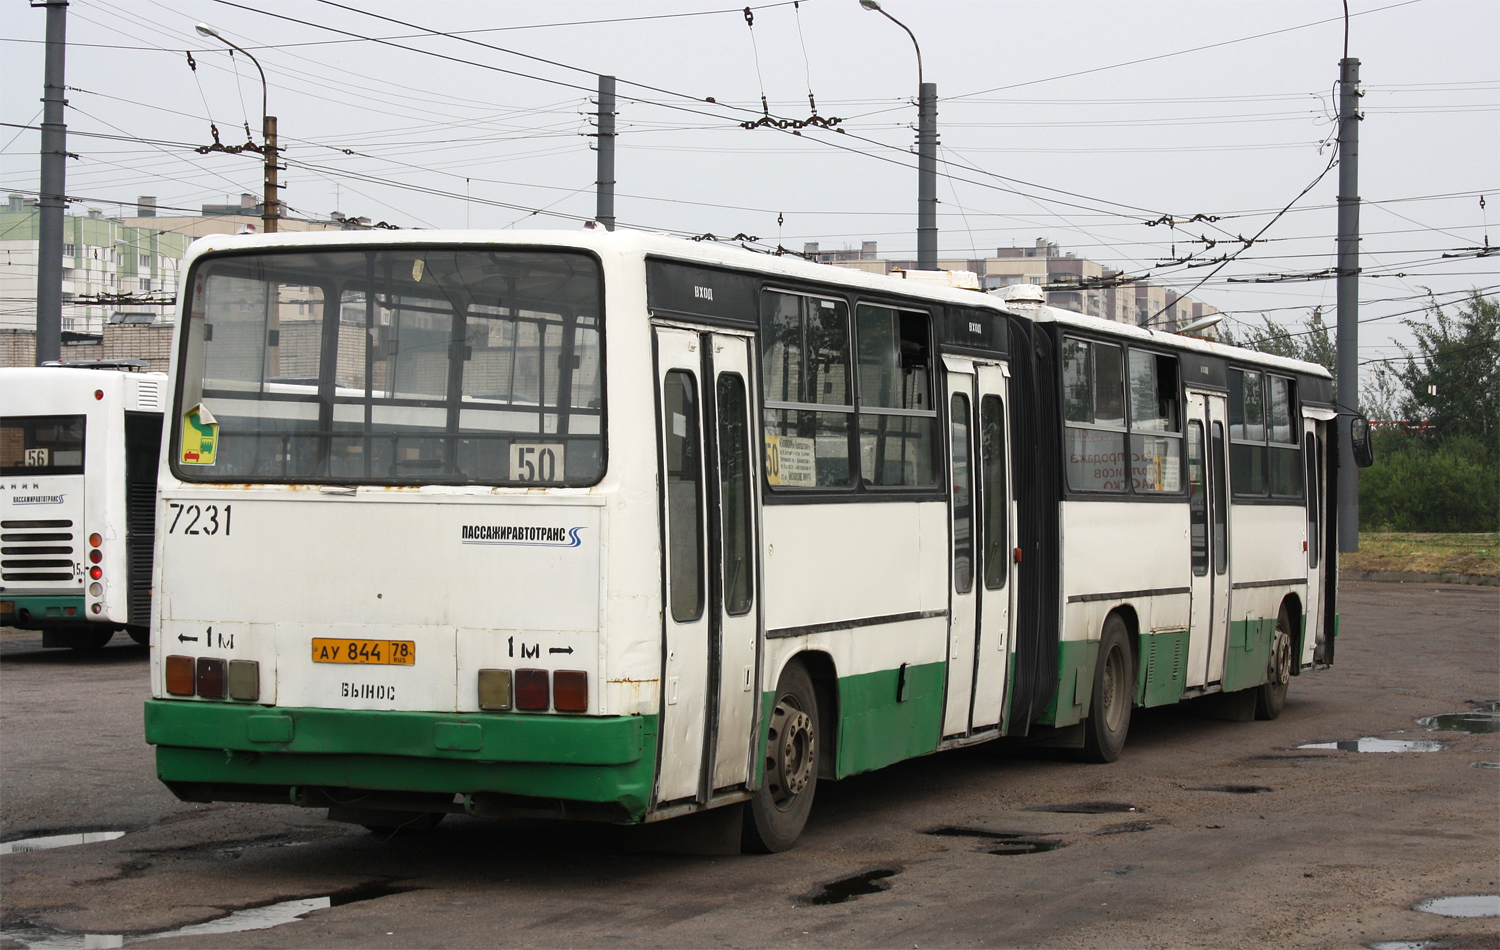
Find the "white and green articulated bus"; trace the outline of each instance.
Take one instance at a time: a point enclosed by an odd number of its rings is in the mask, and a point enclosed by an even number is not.
[[[103,360],[0,370],[0,587],[0,625],[42,631],[44,647],[100,648],[122,629],[139,643],[146,643],[150,624],[154,515],[167,376],[143,371],[146,363],[136,360]]]
[[[1333,406],[1322,368],[959,290],[663,237],[587,232],[329,233],[205,239],[193,245],[173,359],[170,419],[161,468],[152,679],[145,724],[162,779],[183,800],[289,802],[380,829],[429,824],[448,811],[487,816],[551,815],[634,824],[687,816],[758,851],[790,848],[803,828],[818,784],[943,749],[1012,735],[1072,746],[1099,762],[1120,754],[1132,708],[1227,691],[1274,717],[1292,674],[1333,657],[1333,520],[1325,517]]]

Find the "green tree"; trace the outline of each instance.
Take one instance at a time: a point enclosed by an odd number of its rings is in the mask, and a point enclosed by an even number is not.
[[[1265,315],[1261,315],[1262,326],[1250,328],[1243,339],[1236,338],[1226,330],[1223,335],[1224,342],[1273,355],[1315,363],[1322,366],[1331,373],[1336,373],[1336,348],[1334,339],[1327,325],[1323,323],[1320,309],[1315,308],[1312,314],[1304,323],[1302,331],[1294,331],[1273,321]]]
[[[1427,420],[1427,438],[1436,444],[1467,436],[1494,450],[1500,431],[1500,304],[1476,290],[1453,315],[1433,301],[1427,308],[1428,320],[1404,320],[1415,336],[1415,352],[1398,343],[1403,356],[1391,363],[1406,391],[1399,408],[1407,420]]]

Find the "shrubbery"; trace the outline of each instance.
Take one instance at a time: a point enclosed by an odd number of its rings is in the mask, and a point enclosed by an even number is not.
[[[1471,437],[1460,437],[1437,443],[1404,433],[1382,433],[1376,436],[1376,465],[1360,472],[1360,524],[1361,530],[1432,532],[1479,532],[1495,530],[1500,513],[1500,461],[1494,447]]]

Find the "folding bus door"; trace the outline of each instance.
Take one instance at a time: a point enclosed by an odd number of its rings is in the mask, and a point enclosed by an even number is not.
[[[1229,599],[1227,446],[1226,427],[1226,401],[1223,394],[1187,391],[1187,440],[1190,522],[1191,610],[1189,643],[1185,685],[1192,689],[1221,681],[1228,636]]]
[[[738,336],[658,326],[655,331],[663,555],[663,671],[661,688],[660,755],[655,802],[707,801],[715,790],[744,785],[748,778],[755,703],[757,628],[755,542],[758,456],[751,449],[749,341]]]
[[[951,495],[950,518],[950,626],[943,738],[951,739],[999,727],[1003,713],[1011,644],[1012,505],[1008,460],[1007,377],[1003,366],[944,356],[947,371],[949,480]]]

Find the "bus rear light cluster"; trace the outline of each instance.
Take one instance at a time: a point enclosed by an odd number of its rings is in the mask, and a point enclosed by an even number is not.
[[[547,711],[552,708],[559,712],[582,713],[588,710],[588,694],[587,673],[583,671],[558,671],[554,673],[540,669],[520,669],[515,671],[490,669],[478,671],[478,699],[480,709],[490,711],[516,710],[525,711]]]
[[[91,579],[96,580],[102,578],[102,568],[96,565],[90,568],[89,575]]]
[[[227,660],[210,657],[168,656],[165,662],[165,683],[167,694],[175,696],[197,696],[208,699],[222,699],[226,696],[237,701],[255,702],[259,697],[259,677],[258,662],[249,660]]]

